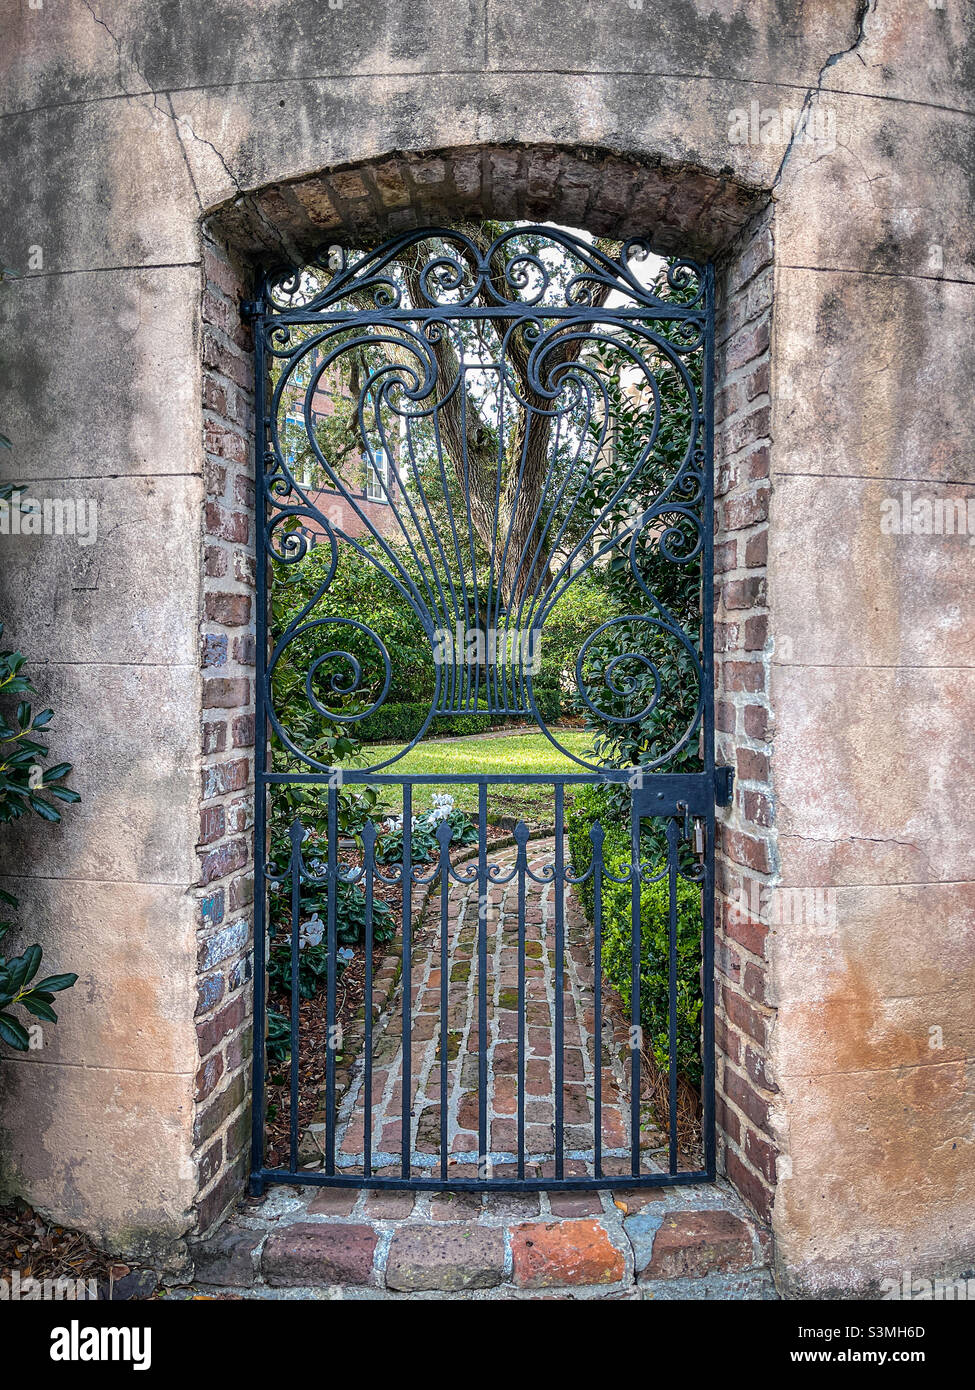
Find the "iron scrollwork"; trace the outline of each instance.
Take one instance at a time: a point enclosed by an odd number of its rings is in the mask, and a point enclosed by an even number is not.
[[[274,679],[281,663],[297,652],[309,714],[350,731],[382,707],[392,686],[395,659],[376,627],[332,609],[331,594],[342,552],[377,570],[412,616],[430,648],[428,714],[410,740],[374,768],[390,767],[424,735],[436,714],[469,712],[531,719],[575,764],[597,772],[603,766],[563,748],[540,711],[536,689],[537,645],[570,586],[612,564],[628,563],[646,604],[597,624],[578,650],[573,675],[577,708],[607,726],[643,726],[662,700],[664,665],[685,684],[684,723],[642,761],[647,770],[668,765],[699,733],[705,700],[700,631],[685,608],[675,612],[659,591],[660,562],[696,578],[707,534],[701,352],[711,311],[709,282],[702,267],[682,259],[649,274],[650,247],[637,238],[613,249],[552,226],[514,226],[487,240],[460,230],[420,229],[356,257],[333,251],[307,267],[267,275],[258,323],[270,376],[263,489],[265,552],[287,575],[317,552],[316,586],[273,644],[264,676],[265,707],[283,747],[305,768],[329,769],[276,710]],[[370,648],[371,682],[364,679],[362,642]],[[620,438],[620,415],[627,419],[625,449]]]

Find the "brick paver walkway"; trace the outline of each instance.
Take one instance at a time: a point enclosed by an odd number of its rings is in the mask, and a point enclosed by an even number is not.
[[[603,983],[602,1058],[596,1056],[595,1001],[591,931],[572,890],[525,876],[524,1082],[524,1133],[527,1176],[553,1176],[556,1146],[555,1067],[557,892],[562,891],[564,904],[563,1143],[566,1172],[595,1174],[595,1092],[601,1086],[600,1128],[603,1174],[628,1172],[630,1112],[620,1058],[625,1036],[616,995]],[[487,894],[487,1085],[486,1122],[489,1164],[483,1164],[479,1139],[479,1073],[478,884],[450,883],[447,910],[446,973],[447,1064],[445,1093],[447,1177],[477,1173],[499,1176],[517,1159],[519,1083],[518,1068],[519,989],[518,874],[507,883],[490,885]],[[441,1025],[444,978],[440,885],[435,882],[412,948],[412,1008],[409,1124],[411,1164],[417,1175],[443,1175]],[[403,984],[402,980],[372,1036],[372,1172],[399,1172],[403,1118]],[[363,1170],[366,1104],[364,1066],[360,1056],[339,1109],[336,1134],[337,1168],[347,1174]],[[554,839],[528,843],[526,864],[537,878],[553,873]],[[516,864],[517,847],[489,849],[488,860],[497,877],[507,877]],[[649,1150],[662,1144],[662,1136],[646,1123],[641,1138],[644,1170],[659,1167]],[[468,861],[459,871],[474,873],[477,861]]]

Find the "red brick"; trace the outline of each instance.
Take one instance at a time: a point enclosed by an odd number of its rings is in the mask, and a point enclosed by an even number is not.
[[[221,1042],[243,1022],[246,1016],[246,1001],[241,996],[228,1004],[212,1019],[197,1024],[197,1034],[201,1057],[207,1057],[216,1047]]]
[[[439,1223],[428,1225],[405,1226],[393,1232],[386,1268],[386,1283],[388,1288],[403,1291],[451,1291],[495,1287],[501,1283],[505,1254],[502,1229],[466,1224]]]
[[[717,1126],[727,1139],[736,1144],[740,1143],[740,1121],[737,1113],[730,1108],[722,1095],[717,1093],[715,1103],[715,1113]]]
[[[725,984],[722,994],[725,1012],[732,1023],[762,1047],[766,1047],[768,1030],[766,1018],[740,995]]]
[[[232,722],[232,735],[234,748],[247,747],[253,747],[255,740],[255,715],[250,713],[235,718]]]
[[[748,609],[764,605],[766,600],[766,586],[764,576],[750,576],[746,578],[729,580],[719,587],[720,600],[726,609],[735,610]]]
[[[736,538],[731,539],[717,544],[714,551],[714,572],[719,573],[736,568],[737,564],[737,542]]]
[[[762,1221],[768,1222],[771,1212],[771,1192],[766,1182],[745,1165],[733,1149],[728,1149],[725,1158],[725,1168],[728,1177],[739,1192],[756,1212]]]
[[[245,757],[230,761],[205,769],[202,774],[202,795],[205,799],[244,789],[248,785],[250,773],[250,760]]]
[[[760,1129],[767,1131],[768,1127],[769,1109],[768,1101],[758,1094],[752,1083],[732,1068],[725,1067],[723,1079],[723,1089],[727,1098]]]
[[[763,567],[767,564],[768,552],[768,532],[767,528],[747,539],[745,551],[745,568]]]
[[[762,663],[757,661],[753,662],[722,661],[719,666],[720,687],[728,691],[743,691],[754,694],[765,690],[765,673]]]
[[[348,1224],[296,1223],[275,1229],[269,1237],[262,1254],[262,1270],[268,1283],[277,1287],[336,1285],[365,1285],[371,1282],[373,1257],[378,1238],[373,1226]]]
[[[744,394],[748,400],[754,400],[757,396],[769,393],[770,385],[770,365],[767,360],[758,364],[744,381]]]
[[[746,748],[739,748],[737,756],[737,767],[739,779],[768,783],[770,774],[770,765],[767,755],[762,752]]]
[[[249,846],[246,840],[242,839],[228,842],[205,856],[201,865],[200,885],[204,886],[226,876],[230,873],[245,866],[249,859]]]
[[[748,737],[758,740],[765,740],[768,736],[770,725],[770,712],[763,705],[748,704],[744,707],[743,714],[744,731]]]
[[[513,1282],[520,1288],[537,1288],[614,1283],[624,1277],[624,1257],[612,1244],[605,1226],[594,1220],[564,1220],[550,1223],[529,1223],[512,1228],[510,1232],[513,1263]]]
[[[206,576],[210,578],[221,578],[227,573],[228,565],[228,552],[217,546],[207,546],[205,553],[205,568]]]
[[[741,901],[733,901],[725,905],[722,920],[722,929],[726,935],[730,937],[755,956],[764,957],[766,940],[768,929],[767,925],[743,914]]]
[[[210,592],[205,597],[205,616],[207,620],[227,626],[244,626],[249,623],[251,614],[251,596],[221,592]]]
[[[207,534],[232,542],[246,542],[249,536],[250,520],[248,513],[230,511],[214,502],[208,502],[206,506],[205,519]]]
[[[746,619],[744,633],[744,647],[746,651],[762,651],[766,645],[768,628],[768,616],[763,614],[752,617]]]
[[[226,709],[238,707],[248,704],[250,693],[250,681],[245,677],[237,678],[214,678],[204,681],[203,702],[204,708],[217,708]]]
[[[210,806],[202,809],[200,813],[200,832],[199,843],[207,844],[219,839],[224,835],[226,827],[226,817],[224,808],[220,806]]]
[[[213,1091],[223,1073],[223,1057],[219,1054],[208,1057],[198,1070],[195,1080],[195,1100],[199,1103],[206,1099]]]
[[[651,1260],[641,1276],[641,1281],[675,1278],[698,1277],[715,1272],[732,1272],[750,1268],[755,1263],[750,1226],[731,1213],[720,1209],[703,1210],[675,1212],[666,1216],[654,1239]]]
[[[747,528],[768,519],[769,487],[758,487],[754,492],[740,496],[730,496],[722,503],[719,529],[723,531],[733,531]]]
[[[772,804],[769,798],[758,792],[745,789],[741,795],[741,802],[743,815],[746,820],[763,828],[769,827],[772,822]]]
[[[767,1060],[763,1053],[749,1045],[745,1049],[744,1059],[746,1070],[753,1081],[761,1088],[772,1093],[777,1093],[779,1089],[770,1076],[767,1069]]]
[[[226,748],[227,726],[225,722],[218,722],[212,723],[208,722],[203,725],[203,752],[205,756],[222,752]]]
[[[718,700],[715,706],[716,727],[721,732],[734,733],[736,721],[736,709],[730,702]]]

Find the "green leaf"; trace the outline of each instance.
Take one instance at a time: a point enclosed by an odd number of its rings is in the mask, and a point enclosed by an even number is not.
[[[59,822],[61,818],[60,813],[47,802],[31,794],[28,798],[30,806],[41,818],[53,823]]]
[[[20,990],[31,980],[38,970],[43,953],[40,944],[34,943],[21,957],[13,959],[9,964],[10,987],[16,992]]]
[[[0,1013],[0,1039],[16,1050],[25,1052],[29,1047],[29,1035],[23,1027],[12,1015],[5,1013]]]
[[[39,981],[34,985],[33,990],[42,992],[53,993],[72,987],[77,981],[78,977],[76,973],[71,972],[49,976]]]
[[[71,772],[73,764],[65,762],[56,765],[45,771],[43,779],[44,783],[54,782],[59,780]]]
[[[19,1001],[29,1013],[48,1022],[55,1023],[59,1020],[54,1009],[44,1000],[36,997],[33,993],[22,996]]]
[[[54,711],[51,709],[45,709],[33,719],[32,729],[36,731],[44,728],[52,720]]]

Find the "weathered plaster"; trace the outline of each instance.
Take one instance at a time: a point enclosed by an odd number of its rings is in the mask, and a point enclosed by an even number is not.
[[[4,836],[8,867],[32,903],[32,922],[51,955],[91,976],[99,999],[66,996],[62,1038],[90,1061],[54,1052],[4,1066],[6,1164],[39,1204],[124,1246],[136,1228],[172,1237],[187,1229],[198,1184],[190,1159],[196,1036],[186,998],[198,964],[190,898],[198,873],[201,678],[195,654],[203,607],[200,218],[219,209],[246,253],[355,222],[355,196],[332,213],[279,187],[388,156],[511,144],[626,154],[671,182],[674,201],[646,207],[653,231],[685,228],[691,249],[715,250],[735,236],[743,210],[711,223],[687,173],[775,196],[768,647],[778,880],[837,887],[836,932],[823,938],[801,926],[770,930],[771,1066],[779,1087],[773,1118],[782,1154],[773,1216],[782,1286],[794,1292],[866,1290],[891,1272],[948,1273],[972,1265],[970,918],[971,730],[970,555],[955,536],[884,536],[869,520],[876,503],[908,479],[937,491],[972,487],[970,366],[973,281],[973,4],[959,0],[938,11],[914,0],[693,0],[509,6],[486,0],[322,4],[70,4],[18,11],[1,59],[6,260],[25,267],[30,246],[43,247],[44,267],[0,294],[9,398],[2,408],[17,477],[46,480],[52,496],[88,479],[105,525],[82,588],[63,589],[79,557],[51,554],[48,576],[11,551],[2,609],[58,716],[58,749],[76,762],[84,800],[58,833]],[[729,142],[729,112],[752,103],[834,113],[837,148]],[[126,986],[141,976],[146,1056],[129,1036]],[[621,219],[603,204],[595,188],[585,215]],[[931,1026],[943,1028],[944,1052],[925,1050]],[[438,205],[411,192],[407,214]],[[73,957],[83,941],[105,969]],[[70,621],[50,620],[54,592]],[[122,1024],[93,1023],[95,1004]]]

